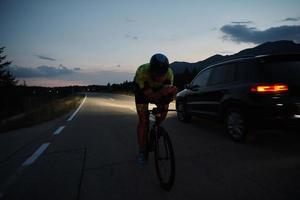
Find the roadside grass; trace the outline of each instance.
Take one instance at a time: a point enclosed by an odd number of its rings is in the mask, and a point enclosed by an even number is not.
[[[16,129],[27,127],[51,120],[61,116],[68,113],[69,112],[73,109],[77,108],[80,104],[83,98],[83,95],[77,94],[75,95],[69,96],[67,97],[54,99],[47,102],[39,105],[18,116],[13,119],[7,120],[1,123],[0,126],[0,133]]]

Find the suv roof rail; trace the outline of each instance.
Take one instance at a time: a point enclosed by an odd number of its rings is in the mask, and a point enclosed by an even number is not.
[[[271,54],[273,53],[267,54],[249,55],[238,56],[234,56],[220,61],[206,66],[202,69],[210,68],[208,67],[216,66],[233,62],[237,62],[244,59],[249,59],[251,58],[256,59],[254,58],[262,59],[270,57],[279,56],[287,56],[291,55],[292,56],[296,56],[300,55],[300,52],[295,52],[290,53],[285,53]],[[200,72],[202,70],[201,68]]]
[[[225,63],[232,61],[237,61],[241,59],[254,58],[257,56],[255,55],[245,55],[243,56],[239,56],[228,58],[214,64],[213,65],[217,65]],[[208,65],[211,66],[212,66],[212,65]]]
[[[287,53],[283,53],[271,54],[263,54],[255,56],[255,57],[259,58],[268,57],[285,56],[299,56],[300,54],[300,52],[291,52],[293,53],[288,52]]]
[[[252,58],[257,56],[255,55],[245,55],[241,56],[234,56],[230,58],[226,59],[225,58],[222,62],[233,60],[241,59],[248,58]]]

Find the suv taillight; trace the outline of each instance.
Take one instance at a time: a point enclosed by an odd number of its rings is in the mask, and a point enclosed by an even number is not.
[[[286,84],[258,84],[260,85],[256,85],[252,87],[251,87],[250,91],[256,93],[280,93],[287,92],[288,90],[288,85]]]

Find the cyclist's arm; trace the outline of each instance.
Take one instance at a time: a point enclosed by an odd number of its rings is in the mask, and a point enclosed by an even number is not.
[[[168,96],[172,95],[171,96],[176,94],[177,92],[177,87],[172,85],[165,85],[167,86],[163,86],[165,87],[159,91],[164,95],[162,96]]]
[[[143,91],[145,95],[150,101],[155,101],[153,102],[158,101],[162,98],[163,95],[161,91],[155,92],[150,88],[145,88],[147,89],[143,89],[145,90]]]
[[[172,96],[176,94],[177,92],[177,87],[175,86],[173,86],[174,80],[174,75],[171,68],[169,68],[169,69],[166,76],[167,76],[167,78],[164,83],[164,87],[161,91],[163,94],[163,96]]]
[[[173,86],[166,86],[160,90],[156,92],[155,92],[150,88],[144,90],[144,93],[147,98],[151,101],[157,102],[162,100],[164,96],[167,99],[172,99],[173,97],[177,92],[177,87]]]

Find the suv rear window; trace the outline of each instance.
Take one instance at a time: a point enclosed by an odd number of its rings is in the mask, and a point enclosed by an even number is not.
[[[296,81],[300,82],[300,61],[283,61],[279,62],[274,62],[262,63],[260,67],[260,73],[262,77],[263,81],[272,82],[296,82]]]
[[[244,61],[246,62],[242,62],[237,65],[236,80],[236,81],[249,82],[257,81],[259,77],[258,76],[257,62],[253,61]]]
[[[233,81],[234,81],[234,77],[235,73],[234,73],[236,69],[235,70],[236,65],[234,64],[228,64],[226,65],[218,66],[214,68],[213,67],[213,71],[209,81],[209,85],[213,85],[220,84],[229,83]]]

